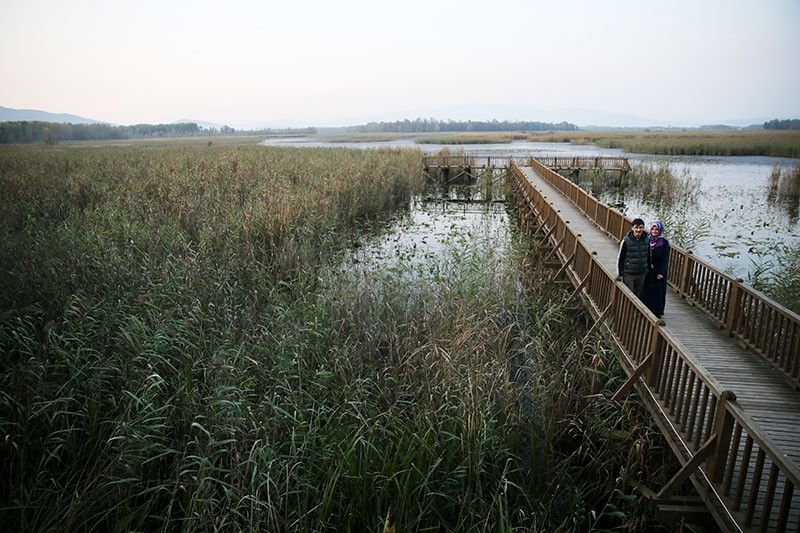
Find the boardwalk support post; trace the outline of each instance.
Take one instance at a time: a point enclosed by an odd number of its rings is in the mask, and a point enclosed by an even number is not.
[[[564,302],[565,307],[572,301],[575,296],[579,294],[581,290],[583,290],[591,279],[592,272],[590,271],[581,281],[575,289]]]
[[[548,240],[555,230],[556,226],[555,225],[551,228],[547,232],[537,244],[538,245],[540,249],[541,248],[545,247]],[[543,223],[542,226],[544,227]]]
[[[613,300],[604,310],[598,317],[594,324],[592,325],[582,339],[581,344],[585,345],[591,335],[598,326],[602,324],[607,314],[612,310],[614,306]]]
[[[644,373],[650,366],[650,364],[654,356],[654,352],[650,352],[645,359],[631,374],[628,378],[618,389],[611,398],[611,402],[619,402],[621,397],[627,395],[635,383]]]
[[[555,244],[548,254],[542,261],[542,262],[546,264],[553,254],[557,252],[557,250],[561,247],[564,242],[566,235],[565,235]]]
[[[656,497],[659,499],[668,498],[676,488],[677,488],[693,474],[708,457],[712,456],[713,452],[717,449],[717,444],[719,439],[717,434],[713,434],[708,440],[673,477],[659,492]]]
[[[560,269],[552,276],[551,280],[557,280],[560,275],[572,264],[575,259],[577,255],[578,248],[579,242],[578,240],[582,235],[577,233],[573,248],[570,256],[564,263]]]
[[[569,266],[574,260],[575,258],[575,254],[573,251],[573,254],[566,260],[558,271],[551,277],[551,281],[558,279],[558,278]]]

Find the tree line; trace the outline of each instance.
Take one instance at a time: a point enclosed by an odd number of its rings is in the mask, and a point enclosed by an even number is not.
[[[101,140],[112,140],[136,138],[181,136],[195,135],[206,132],[195,123],[155,124],[142,124],[126,126],[118,126],[100,123],[85,124],[60,123],[41,121],[8,121],[0,123],[0,143],[25,143],[42,142],[54,144],[60,141]]]
[[[566,122],[555,123],[532,121],[500,121],[496,120],[486,121],[461,121],[429,119],[418,118],[414,120],[405,120],[390,122],[371,122],[364,125],[344,127],[345,131],[351,133],[417,133],[440,132],[485,132],[508,131],[579,131],[579,126]]]
[[[764,129],[771,130],[800,130],[800,119],[793,119],[781,120],[773,119],[775,120],[768,121],[764,123]]]
[[[311,128],[262,129],[249,131],[239,131],[227,126],[219,128],[205,129],[192,122],[165,124],[142,124],[122,126],[101,123],[85,124],[59,123],[42,121],[0,121],[0,144],[45,142],[52,145],[60,141],[110,140],[207,135],[260,134],[272,135],[279,134],[315,134],[325,128]],[[403,133],[529,131],[579,131],[578,126],[567,122],[556,123],[532,121],[463,121],[428,119],[419,118],[414,120],[403,120],[391,122],[371,122],[366,124],[333,129],[350,133]]]

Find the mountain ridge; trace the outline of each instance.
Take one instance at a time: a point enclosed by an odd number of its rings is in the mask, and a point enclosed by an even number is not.
[[[34,109],[17,109],[0,106],[0,122],[7,121],[31,121],[60,122],[76,124],[111,124],[106,121],[97,120],[67,113],[55,113]]]

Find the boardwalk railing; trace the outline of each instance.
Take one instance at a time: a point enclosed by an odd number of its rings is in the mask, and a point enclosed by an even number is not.
[[[507,168],[511,161],[527,162],[529,158],[516,158],[509,156],[462,155],[429,155],[423,156],[423,166],[430,168],[450,167],[459,168],[470,167],[474,168],[491,166],[497,168]],[[536,159],[548,168],[574,170],[591,169],[614,170],[628,172],[631,168],[627,158],[623,157],[543,157]]]
[[[536,158],[539,162],[548,168],[562,170],[577,170],[592,169],[615,170],[626,172],[631,170],[627,157],[566,157],[558,156],[556,157],[540,157]]]
[[[426,168],[484,168],[488,167],[501,168],[506,168],[514,158],[507,156],[486,156],[464,155],[427,155],[423,157],[423,166]]]
[[[798,468],[769,437],[763,434],[737,402],[733,391],[724,390],[661,324],[628,288],[616,281],[616,273],[609,272],[597,259],[579,234],[575,233],[526,177],[516,164],[511,163],[509,171],[516,190],[547,244],[552,246],[575,289],[570,298],[579,295],[598,323],[606,326],[621,349],[620,361],[629,377],[614,397],[619,398],[635,386],[682,464],[680,471],[656,494],[656,500],[666,500],[685,480],[690,479],[717,522],[725,531],[747,531],[753,529],[765,531],[796,531],[800,526],[800,495],[794,494],[800,480]],[[568,196],[586,213],[594,214],[596,222],[609,234],[621,237],[626,223],[623,216],[580,194],[570,183],[540,164],[534,164],[535,170]],[[698,276],[696,297],[723,292],[723,283],[717,283],[712,291],[700,282],[709,268],[704,264],[701,269],[689,269],[690,274]]]
[[[705,312],[732,336],[749,349],[765,358],[786,376],[787,381],[800,389],[800,316],[744,283],[724,273],[677,245],[671,245],[671,254],[667,280],[672,289]],[[630,228],[631,221],[620,212],[604,204],[579,187],[542,163],[547,160],[530,159],[529,163],[539,175],[563,194],[600,228],[619,242]]]

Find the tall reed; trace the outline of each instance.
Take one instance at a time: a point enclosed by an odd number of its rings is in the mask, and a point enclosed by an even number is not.
[[[3,522],[23,529],[86,528],[154,529],[187,520],[187,529],[204,529],[217,520],[218,490],[227,495],[243,461],[254,450],[241,448],[238,433],[252,431],[261,421],[251,393],[261,387],[247,370],[256,362],[271,368],[270,334],[288,300],[313,296],[322,260],[347,242],[346,236],[362,222],[403,205],[421,181],[417,152],[275,149],[252,147],[73,148],[48,150],[4,147],[0,159],[2,289],[0,293],[0,334],[3,450],[2,493]]]
[[[569,142],[573,144],[594,144],[602,147],[620,149],[627,152],[666,155],[710,155],[731,156],[760,155],[776,157],[800,157],[800,132],[789,130],[739,130],[735,131],[673,130],[663,131],[620,131],[560,132],[530,135],[530,141],[549,142]]]
[[[364,221],[406,204],[420,181],[419,153],[215,147],[205,148],[4,150],[0,156],[2,290],[0,294],[0,455],[0,520],[9,530],[92,530],[275,531],[378,530],[388,515],[399,530],[582,530],[642,523],[625,478],[657,479],[662,475],[647,454],[659,454],[659,445],[633,403],[616,407],[604,399],[623,379],[600,338],[581,343],[587,320],[562,308],[562,295],[529,254],[529,241],[520,238],[516,254],[498,254],[490,231],[454,236],[438,259],[377,269],[366,258],[341,252],[362,237],[354,230]]]
[[[800,250],[791,246],[782,246],[777,251],[774,258],[768,261],[753,265],[747,281],[755,288],[764,292],[780,304],[795,312],[800,314]]]
[[[767,199],[769,204],[780,206],[786,214],[790,224],[794,224],[800,216],[800,162],[791,169],[782,170],[779,166],[774,167],[769,177]]]

